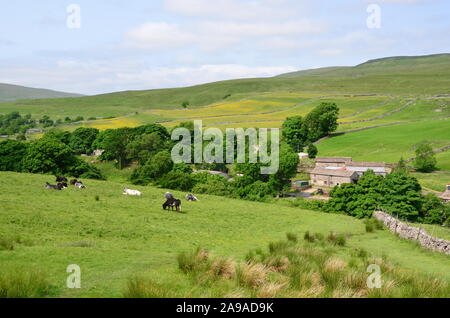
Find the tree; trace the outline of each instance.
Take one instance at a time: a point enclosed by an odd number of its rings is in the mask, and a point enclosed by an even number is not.
[[[160,178],[167,173],[172,170],[173,166],[173,162],[171,158],[171,154],[167,151],[161,151],[154,156],[145,163],[145,165],[139,167],[134,170],[132,174],[130,179],[134,184],[138,184],[145,185]]]
[[[440,224],[440,225],[444,224],[446,220],[450,217],[450,205],[446,204],[439,198],[435,195],[430,193],[423,197],[423,201],[421,213],[419,220],[421,223],[434,224]]]
[[[74,157],[70,148],[58,140],[50,138],[41,138],[30,145],[23,161],[23,167],[25,171],[33,173],[42,173],[63,174],[74,164]]]
[[[22,162],[27,152],[27,143],[22,142],[13,140],[6,140],[1,142],[0,143],[0,171],[9,171],[22,172]]]
[[[420,213],[422,206],[421,186],[416,178],[400,171],[395,171],[386,176],[380,192],[382,200],[381,205],[386,211],[395,216],[403,217],[412,221],[416,221]]]
[[[415,169],[421,172],[431,172],[437,169],[436,167],[437,161],[435,157],[435,154],[430,144],[428,143],[421,143],[417,148],[415,152],[416,154],[416,158],[414,162]]]
[[[94,128],[87,128],[81,127],[72,132],[69,139],[69,146],[75,154],[91,154],[93,150],[93,144],[99,133],[99,130]]]
[[[70,132],[55,128],[53,128],[49,130],[44,134],[43,138],[52,139],[56,140],[65,144],[66,145],[70,144],[69,143],[70,138],[71,134]]]
[[[283,140],[291,146],[295,152],[301,152],[305,144],[308,139],[308,133],[307,128],[304,124],[301,116],[292,116],[294,117],[289,117],[283,122],[282,129],[282,134]]]
[[[191,174],[178,171],[170,171],[170,172],[162,176],[157,182],[158,185],[163,188],[184,191],[191,191],[194,185],[194,180],[191,175]]]
[[[185,108],[186,108],[190,105],[189,101],[185,101],[182,103],[182,107]]]
[[[337,119],[338,121],[339,107],[334,103],[325,102],[314,108],[305,118],[304,121],[304,125],[306,125],[308,132],[308,138],[310,142],[314,142],[321,138],[326,136],[337,129],[338,125]]]
[[[120,128],[118,129],[112,129],[106,130],[103,134],[99,134],[94,144],[95,147],[100,147],[99,149],[105,150],[101,157],[104,159],[113,159],[117,160],[117,164],[119,169],[123,169],[125,167],[127,160],[127,153],[126,149],[128,145],[133,139],[133,129],[129,128]]]
[[[370,217],[375,210],[380,206],[381,195],[380,192],[383,185],[384,179],[383,177],[375,174],[372,170],[368,170],[359,180],[357,184],[343,184],[333,189],[330,193],[331,200],[326,205],[326,210],[330,212],[346,214],[359,218]]]
[[[311,142],[308,146],[308,157],[311,159],[317,158],[316,157],[318,153],[318,150],[316,146],[312,143]]]
[[[269,183],[276,194],[279,195],[290,187],[291,178],[296,175],[299,162],[299,158],[297,153],[293,151],[291,147],[286,144],[281,144],[279,156],[279,168],[276,173],[269,176]]]
[[[142,135],[137,137],[127,145],[126,150],[127,155],[127,159],[132,160],[137,160],[140,164],[144,164],[154,155],[160,151],[167,149],[167,144],[157,132],[146,135]]]

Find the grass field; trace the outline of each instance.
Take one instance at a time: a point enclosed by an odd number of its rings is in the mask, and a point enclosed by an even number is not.
[[[200,202],[192,203],[183,202],[183,213],[163,211],[161,207],[165,190],[151,187],[135,187],[144,193],[140,198],[121,195],[126,184],[109,181],[85,181],[88,188],[84,190],[72,188],[61,191],[48,191],[43,186],[46,181],[53,181],[53,177],[49,176],[9,173],[0,173],[0,230],[3,247],[10,243],[15,248],[0,250],[0,264],[3,277],[14,271],[39,271],[52,285],[50,297],[123,297],[129,279],[137,275],[158,282],[187,295],[204,296],[213,296],[210,289],[197,289],[192,285],[192,281],[178,270],[176,258],[179,253],[202,247],[209,249],[214,255],[232,257],[241,261],[250,249],[263,248],[271,241],[282,240],[288,231],[301,236],[307,231],[316,232],[326,235],[331,231],[348,235],[346,246],[339,250],[344,258],[356,248],[363,248],[376,257],[385,256],[399,268],[436,275],[445,281],[450,281],[448,256],[422,249],[412,242],[402,240],[385,230],[366,234],[364,222],[347,216],[322,213],[269,204],[235,200],[211,196],[200,196]],[[78,264],[81,268],[81,289],[66,289],[65,284],[68,274],[65,270],[69,264]],[[183,193],[174,192],[176,197],[182,197]]]
[[[424,141],[430,142],[434,148],[442,147],[450,144],[450,118],[443,120],[436,120],[411,123],[402,125],[376,128],[331,138],[320,143],[318,147],[320,156],[352,156],[355,160],[378,161],[384,161],[392,163],[398,162],[401,156],[406,159],[414,156],[414,145]]]

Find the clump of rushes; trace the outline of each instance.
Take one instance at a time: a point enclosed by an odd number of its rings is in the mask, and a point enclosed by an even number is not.
[[[183,252],[178,254],[177,258],[179,269],[186,274],[191,273],[195,273],[200,271],[208,267],[209,263],[208,254],[207,250],[202,248],[198,248],[192,252]]]
[[[346,242],[346,238],[344,234],[337,234],[331,231],[327,238],[327,240],[331,243],[335,245],[341,246],[345,246]]]
[[[286,235],[288,241],[295,242],[299,241],[298,240],[298,238],[296,234],[290,232],[289,231]]]
[[[100,198],[97,194],[95,197],[95,201],[100,201]]]

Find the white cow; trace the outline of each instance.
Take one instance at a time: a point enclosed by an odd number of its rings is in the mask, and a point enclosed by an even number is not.
[[[133,190],[131,189],[125,188],[123,194],[126,195],[137,196],[141,196],[142,194],[141,192],[137,190]]]

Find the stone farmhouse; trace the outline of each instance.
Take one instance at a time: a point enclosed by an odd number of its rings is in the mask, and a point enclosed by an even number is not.
[[[449,202],[450,202],[450,184],[446,186],[446,191],[442,194],[440,196],[444,201]]]
[[[345,183],[355,183],[366,171],[370,170],[379,175],[385,176],[392,171],[384,162],[354,162],[351,157],[318,157],[316,160],[316,166],[310,173],[312,185],[333,187]]]
[[[313,184],[319,186],[331,187],[338,186],[341,184],[350,183],[354,183],[358,180],[359,176],[357,172],[343,169],[329,169],[317,167],[310,172],[311,182]]]

